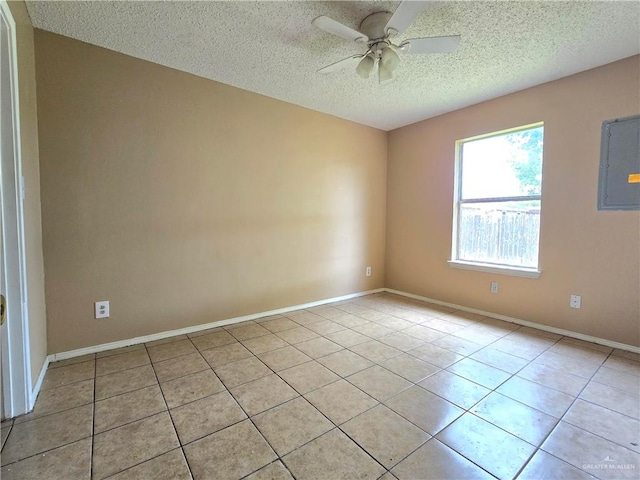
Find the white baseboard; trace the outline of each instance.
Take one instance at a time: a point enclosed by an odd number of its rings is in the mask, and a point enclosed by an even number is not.
[[[396,290],[387,288],[376,289],[282,308],[218,321],[175,330],[167,331],[99,345],[49,355],[36,383],[33,396],[34,401],[40,389],[48,363],[56,361],[128,346],[162,339],[178,335],[182,335],[256,319],[267,316],[281,314],[331,303],[382,292],[386,292],[418,300],[445,306],[464,311],[494,318],[512,323],[566,336],[631,352],[640,353],[640,347],[625,344],[532,322],[491,312],[485,311]]]
[[[31,391],[29,399],[28,411],[30,412],[35,407],[35,403],[42,386],[43,381],[45,376],[52,356],[50,355],[46,357],[33,389]]]
[[[516,318],[459,305],[405,292],[387,288],[383,288],[384,291],[390,293],[414,299],[436,304],[453,308],[464,311],[494,318],[508,322],[541,330],[594,343],[632,352],[640,354],[640,347],[625,344],[597,337],[545,325]]]
[[[184,328],[113,342],[98,345],[49,355],[47,359],[47,364],[51,361],[56,361],[128,346],[143,343],[159,340],[173,336],[186,334],[256,319],[267,316],[281,314],[301,309],[309,308],[326,304],[355,298],[385,291],[384,287],[372,290],[365,291],[317,301],[262,312]]]

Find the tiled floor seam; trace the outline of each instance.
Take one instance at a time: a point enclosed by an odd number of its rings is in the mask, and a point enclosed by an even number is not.
[[[200,352],[194,344],[194,348],[196,349],[196,352],[191,352],[177,355],[173,357],[167,358],[160,360],[154,362],[150,356],[150,362],[152,365],[177,359],[186,356],[191,355],[195,353],[200,353]],[[168,345],[166,344],[161,344],[164,345]]]
[[[465,455],[442,442],[433,435],[429,440],[418,447],[412,454],[423,446],[430,441],[437,441],[442,443],[442,444],[470,462],[481,470],[485,472],[490,476],[497,479],[497,477],[481,466],[473,460],[465,456]],[[403,459],[403,460],[392,467],[389,471],[393,470],[393,468],[397,467],[401,462],[405,460],[408,456]],[[517,475],[514,475],[513,479],[517,479]],[[530,460],[531,456],[525,464],[526,465]],[[457,480],[463,480],[461,479],[454,479]],[[445,429],[443,428],[441,431]]]
[[[536,447],[527,459],[516,472],[512,478],[517,479],[518,477],[524,470],[529,464],[533,458],[540,449],[540,447]],[[545,439],[546,441],[546,436]]]
[[[97,372],[97,360],[94,356],[94,366],[93,389],[93,401],[92,414],[91,437],[90,465],[90,478],[92,479],[94,475],[93,473],[94,461],[94,447],[95,439],[96,407],[96,386],[97,382],[96,378]]]
[[[546,453],[549,453],[542,450],[542,446],[544,443],[554,431],[557,427],[559,422],[564,420],[570,410],[576,403],[578,399],[591,404],[596,405],[601,408],[615,412],[615,410],[611,410],[610,408],[593,403],[587,400],[581,399],[580,396],[585,389],[593,382],[594,382],[594,378],[599,371],[603,368],[604,364],[609,359],[614,355],[614,351],[610,351],[604,360],[600,362],[598,368],[592,373],[590,377],[584,377],[580,375],[576,375],[585,381],[584,385],[580,388],[578,392],[574,394],[568,394],[571,398],[571,402],[567,408],[563,411],[560,418],[555,417],[556,421],[552,428],[549,431],[536,445],[534,445],[523,439],[522,440],[528,443],[534,447],[533,451],[529,457],[522,464],[516,474],[516,476],[520,474],[530,463],[532,458],[541,450]],[[503,382],[493,388],[488,388],[489,392],[488,395],[496,392],[497,389],[506,382],[515,377],[518,378],[525,378],[518,375],[523,369],[535,362],[537,358],[547,352],[559,343],[566,343],[562,341],[569,337],[562,336],[557,339],[550,344],[546,346],[546,348],[538,353],[532,358],[525,358],[527,363],[519,369],[514,372],[506,371],[505,373],[509,375]],[[93,459],[94,461],[93,452],[93,448],[95,437],[96,406],[97,400],[96,401],[97,378],[103,377],[97,377],[96,373],[97,367],[97,361],[96,363],[97,358],[94,358],[94,364],[93,391],[94,395],[92,415],[92,433],[91,431],[92,436],[91,455],[91,468],[93,472]],[[344,380],[352,386],[367,395],[369,394],[357,386],[355,385],[345,378],[338,374],[338,378],[326,385],[323,385],[305,393],[302,397],[309,403],[313,406],[314,409],[324,417],[326,417],[315,405],[306,399],[305,395],[306,395],[324,387],[331,385],[341,380]],[[168,406],[166,398],[164,396],[164,391],[162,391],[162,386],[158,380],[157,375],[155,372],[155,363],[150,362],[149,366],[150,365],[154,371],[154,376],[155,376],[158,387],[161,391],[163,396],[163,401],[165,405],[166,410],[170,415],[170,417],[175,435],[178,438],[175,425],[173,422],[173,417],[171,416],[171,412]],[[615,445],[620,446],[631,452],[635,451],[626,447],[626,446],[596,434],[590,431],[583,427],[577,426],[572,423],[567,422],[568,424],[573,426],[578,429],[589,433],[610,443]],[[532,380],[526,379],[528,382],[548,388],[555,391],[565,393],[556,388],[549,386],[544,383],[544,379],[540,380],[541,379],[536,380]],[[416,386],[416,385],[436,396],[448,402],[450,401],[433,392],[413,381],[409,379],[405,379],[412,385],[409,388]],[[460,360],[456,361],[452,365],[466,358],[472,358],[473,352],[468,354],[465,352],[460,353],[450,349],[446,347],[442,347],[461,356]],[[480,399],[475,403],[467,408],[461,408],[466,413],[470,413],[475,417],[479,416],[470,411],[479,403],[483,401],[487,397],[485,396]],[[491,345],[496,342],[503,338],[507,338],[510,334],[516,332],[518,329],[510,332],[503,335],[497,339],[492,342],[488,344],[483,345],[480,350],[487,348],[491,348]],[[272,450],[275,451],[268,441],[253,422],[250,416],[249,416],[241,405],[239,406],[242,410],[258,431]],[[294,388],[279,375],[279,373],[274,371],[269,368],[269,373],[266,375],[270,375],[272,371],[274,375],[283,381],[290,387],[300,396],[300,392]],[[383,469],[388,472],[393,468],[398,465],[407,458],[411,455],[423,445],[426,443],[426,442],[419,446],[412,452],[411,452],[402,459],[396,462],[394,466],[388,469]],[[385,371],[387,371],[397,375],[396,373],[389,370],[381,364],[386,360],[381,360],[373,363]],[[353,313],[354,308],[350,308],[351,312],[347,310],[341,310],[347,314],[352,315],[357,317],[362,318],[368,321],[372,321],[359,316],[359,313]],[[4,442],[9,441],[15,427],[14,424],[9,426],[10,429],[6,438]],[[291,451],[293,452],[301,448],[317,438],[327,433],[326,431],[325,433],[299,446],[295,449]],[[473,359],[482,364],[483,366],[497,368],[501,370],[499,367],[494,367],[494,366],[484,362],[481,360]],[[377,309],[372,305],[363,303],[363,308],[368,308],[375,311]],[[381,342],[378,337],[372,337],[368,335],[363,335],[371,340],[366,341],[376,341]],[[362,448],[355,440],[351,439],[360,448],[365,452],[368,456],[373,458],[366,449]],[[464,377],[460,377],[473,383],[484,387],[484,385],[478,383],[474,380]],[[274,405],[274,406],[259,413],[263,413],[270,410],[275,408],[287,402],[283,402],[278,405]],[[322,356],[317,358],[313,358],[307,362],[315,361],[320,364],[319,360],[327,355]],[[225,389],[232,397],[237,404],[239,404],[238,400],[235,399],[225,384]],[[405,390],[400,391],[402,392],[397,392],[392,396],[384,400],[385,402],[390,399],[400,394]],[[244,385],[251,382],[257,379],[252,379],[251,381],[242,383],[239,385],[234,385],[233,389],[234,388]],[[346,434],[347,438],[351,438],[342,429],[339,425],[338,427],[333,427]],[[396,317],[395,315],[387,313],[382,310],[377,310],[393,317],[403,319],[402,317]],[[183,354],[185,355],[181,355],[163,360],[164,361],[172,360],[188,354]],[[572,356],[564,353],[564,352],[558,351],[557,354],[564,356],[570,357]],[[562,369],[551,366],[547,367],[552,370],[563,371]],[[175,378],[182,378],[189,375],[195,373],[190,371],[190,373],[181,375],[181,376]],[[490,423],[496,427],[508,433],[505,429],[491,422]],[[84,381],[87,379],[83,380],[78,380],[78,382],[74,382],[65,385],[61,385],[61,387],[68,385],[70,385]],[[370,409],[376,407],[372,407],[363,412],[361,412],[353,418],[355,418],[370,410]],[[404,330],[401,328],[393,328],[394,332],[401,332]],[[76,441],[55,447],[56,448],[60,448],[63,446],[80,441],[78,440],[74,440]],[[296,344],[292,344],[287,341],[287,344],[297,350]],[[422,430],[418,425],[405,418],[405,420],[414,425]],[[412,356],[409,352],[401,351],[398,355],[408,354]],[[385,405],[384,402],[380,402],[376,400],[376,406],[381,405]],[[299,325],[303,327],[308,328],[309,323],[305,324],[300,323]],[[241,341],[236,339],[237,342],[241,344],[246,341],[251,339],[245,339]],[[252,352],[252,357],[257,358],[262,363],[261,359],[255,354]],[[196,348],[196,352],[200,353],[200,357],[204,358],[201,351]],[[353,352],[350,348],[343,348],[343,350],[347,350],[359,355],[357,352]],[[50,415],[54,415],[53,414],[47,414],[37,418],[45,418]],[[125,471],[131,468],[135,467],[135,465],[132,465],[121,471]],[[355,332],[357,332],[352,328],[348,327],[344,329]],[[190,404],[195,401],[200,400],[199,399],[191,401],[181,405]],[[153,458],[149,458],[139,463],[145,463]],[[319,314],[314,312],[308,312],[321,317],[323,316]],[[481,323],[483,321],[474,320],[474,323],[477,324]],[[318,338],[326,338],[326,335],[321,334]],[[200,438],[203,438],[209,435],[212,435],[217,432],[213,432]],[[184,450],[181,446],[182,453],[186,460],[186,455],[184,454]],[[407,312],[416,311],[409,308],[410,309],[405,309]],[[215,370],[209,364],[209,368],[215,373]],[[276,454],[277,458],[281,461],[283,458]],[[150,416],[157,415],[158,413],[143,417],[143,418],[147,418]],[[443,312],[438,314],[441,316],[448,314]],[[129,368],[121,370],[117,370],[120,372],[129,370]],[[448,426],[444,426],[437,431],[441,431]],[[231,426],[236,424],[232,424],[225,427],[225,429],[231,427]],[[432,341],[428,342],[425,342],[425,344],[431,344],[434,342]],[[402,414],[396,412],[400,417],[404,418]],[[335,426],[335,423],[329,420],[330,424]],[[191,472],[191,467],[187,462],[187,466]],[[285,468],[288,470],[288,468],[284,462],[282,462]],[[110,397],[105,398],[113,398],[118,395],[113,395]],[[435,312],[433,312],[429,315],[435,316]],[[37,419],[35,418],[26,421],[28,422]],[[332,320],[326,317],[323,317],[323,319]],[[449,372],[454,375],[459,376],[453,372]],[[560,459],[561,461],[569,463],[565,460]],[[529,407],[531,408],[540,411],[534,407]],[[447,369],[442,369],[438,371],[444,371]],[[208,395],[204,398],[210,397],[212,395]],[[459,455],[461,453],[454,449]],[[580,347],[580,344],[577,344],[576,347]],[[423,360],[418,357],[413,357],[421,360]],[[148,348],[145,344],[144,348],[147,349]],[[60,412],[70,410],[71,409],[67,409]],[[82,406],[80,405],[76,406],[78,407],[72,407],[75,408]],[[622,413],[620,413],[621,415],[628,416]],[[432,436],[427,442],[431,441]],[[54,449],[50,449],[45,451],[55,450]],[[88,405],[88,402],[82,405]],[[224,429],[220,429],[218,432],[224,430]],[[247,475],[250,475],[255,472],[252,472]],[[393,344],[388,346],[393,347]],[[157,456],[152,457],[157,459]],[[339,309],[338,305],[335,307]],[[600,351],[595,349],[594,349],[594,351]],[[580,358],[579,357],[572,357],[573,358]],[[514,401],[519,402],[518,399]],[[635,418],[630,416],[629,416],[629,418]],[[139,368],[137,367],[130,367],[133,368]],[[401,374],[400,377],[404,378]],[[135,421],[141,420],[140,418]],[[454,419],[450,424],[455,421]],[[255,322],[258,324],[259,326],[259,322]],[[406,327],[407,329],[412,327]],[[272,335],[275,332],[271,332]],[[170,341],[166,343],[172,343]],[[605,351],[600,353],[606,353]],[[140,388],[146,388],[145,386]],[[124,393],[130,393],[129,391]],[[59,411],[54,413],[60,413]],[[123,424],[118,426],[124,426]],[[188,443],[192,443],[194,440]],[[421,314],[422,312],[417,311]],[[502,352],[505,353],[510,353],[508,352]],[[514,434],[509,433],[513,436]],[[259,338],[258,336],[254,338]],[[232,361],[228,363],[233,363]],[[619,371],[624,371],[623,369]],[[111,373],[116,373],[115,371]],[[133,391],[140,390],[137,389]],[[220,391],[216,393],[221,393]],[[117,426],[113,428],[118,428]],[[30,456],[26,458],[31,458]],[[193,344],[193,341],[190,342]],[[129,422],[128,424],[133,422]],[[287,456],[290,452],[288,452]],[[25,459],[21,459],[20,461]],[[376,463],[380,463],[376,461]],[[476,463],[472,461],[472,463]],[[357,304],[356,302],[353,303]],[[148,349],[147,354],[148,356]],[[191,340],[191,338],[188,339]]]
[[[408,454],[401,459],[396,462],[391,468],[388,468],[383,465],[368,452],[363,446],[359,444],[357,440],[351,436],[344,430],[339,426],[336,427],[357,445],[380,465],[388,472],[394,468],[420,448],[430,441],[435,437],[425,432],[431,437],[419,445]],[[360,414],[352,418],[356,418],[362,414]],[[421,428],[416,426],[419,429],[424,432]]]
[[[564,420],[565,417],[578,400],[585,402],[590,403],[608,411],[620,414],[629,417],[622,413],[616,411],[604,406],[598,405],[583,399],[579,397],[582,393],[593,380],[593,379],[601,368],[603,368],[605,362],[613,355],[611,351],[607,356],[602,362],[599,367],[591,376],[586,383],[578,393],[573,401],[564,413],[560,420],[560,421],[564,421],[570,425],[587,432],[593,435],[620,446],[632,452],[639,453],[613,440],[604,437],[594,432],[592,432],[570,422]]]
[[[153,364],[150,360],[149,363],[141,364],[143,365],[138,365],[131,367],[129,367],[118,370],[113,371],[105,374],[97,375],[97,371],[96,374],[95,379],[104,377],[109,375],[126,371],[142,367],[148,365],[153,365]],[[68,384],[63,385],[65,386],[73,384],[72,383]],[[72,382],[75,383],[79,383],[77,382]],[[110,357],[106,357],[104,358],[108,358]]]
[[[564,394],[573,397],[574,395],[570,393],[557,389],[552,386],[543,384],[538,381],[526,378],[518,375],[519,372],[531,364],[533,360],[526,365],[516,373],[513,374],[510,378],[506,380],[503,384],[507,381],[514,377],[518,377],[518,378],[550,389]],[[592,380],[591,381],[592,375],[587,382],[584,387],[582,387],[580,391],[575,398],[576,400],[580,394]],[[580,377],[573,374],[569,374],[577,377],[582,379],[586,379],[586,377]],[[563,371],[552,367],[547,367],[561,372]],[[570,406],[576,401],[574,400]],[[567,373],[569,372],[564,372]],[[500,387],[495,387],[498,388]]]
[[[144,342],[140,343],[135,343],[121,347],[115,348],[116,349],[103,350],[95,353],[95,359],[97,360],[103,358],[107,358],[124,353],[128,353],[137,350],[141,350],[144,346]],[[119,351],[122,349],[130,349],[125,351]],[[131,348],[135,346],[137,348]]]
[[[541,452],[542,452],[553,457],[559,461],[573,466],[580,471],[592,476],[597,479],[600,478],[593,474],[585,472],[585,471],[578,467],[557,456],[552,453],[542,449],[542,443],[541,446],[537,449],[532,457]],[[517,479],[518,477],[530,463],[531,459],[529,459],[522,467],[514,478]]]
[[[235,423],[236,424],[247,420],[251,422],[251,423],[254,428],[276,456],[276,460],[282,460],[280,456],[276,451],[276,450],[266,437],[258,427],[251,417],[245,409],[231,393],[227,388],[227,391],[231,397],[238,406],[243,412],[245,414],[246,418],[240,421]],[[219,430],[220,431],[230,428],[231,424],[223,429]],[[266,465],[262,465],[257,471],[264,467]],[[283,462],[282,462],[285,467],[289,470]],[[201,438],[205,438],[207,435]],[[192,476],[193,478],[193,473]]]
[[[105,397],[103,397],[99,399],[94,401],[94,403],[102,402],[103,401],[112,399],[119,396],[129,394],[155,385],[147,385],[141,387],[132,389],[125,392],[119,393]]]
[[[51,390],[57,388],[64,387],[78,383],[84,381],[89,380],[91,377],[87,378],[86,378],[67,383],[53,387],[47,387],[43,386],[40,391],[44,391]],[[78,364],[67,365],[70,366],[75,366],[79,365],[83,363],[95,362],[97,360],[93,359],[95,360],[89,360],[77,363]],[[64,367],[51,368],[47,367],[47,372],[56,370],[59,368],[66,368]],[[94,367],[94,377],[92,378],[95,378],[95,364]]]
[[[635,418],[626,414],[598,404],[586,399],[578,397],[576,397],[576,401],[580,400],[583,402],[588,403],[597,407],[600,408],[607,410],[616,414],[624,416],[630,419],[630,420],[634,420],[638,421],[639,420]],[[573,402],[569,408],[567,409],[567,413],[568,411],[575,402]],[[571,425],[573,425],[579,428],[581,428],[580,427],[571,423]],[[589,384],[588,384],[584,387],[586,388]],[[564,415],[563,413],[563,418],[566,413],[566,411]],[[571,422],[566,422],[569,423]]]
[[[193,478],[193,473],[185,452],[184,451],[182,443],[179,436],[170,410],[166,401],[166,399],[156,372],[152,365],[152,369],[166,409],[166,411],[170,419],[173,430],[175,436],[178,441],[179,447],[181,451],[190,474],[191,478]],[[169,452],[165,452],[157,456],[160,456]],[[145,344],[145,347],[148,356],[148,350]],[[190,338],[189,341],[193,344]],[[144,461],[150,460],[149,458]]]
[[[564,419],[567,414],[575,403],[580,399],[580,400],[589,402],[580,398],[580,396],[582,393],[593,380],[598,371],[603,368],[604,364],[613,354],[613,349],[607,356],[600,364],[598,368],[589,378],[585,384],[575,397],[572,403],[567,408],[558,422],[565,421]],[[622,447],[634,453],[638,453],[621,444],[590,431],[583,428],[570,422],[565,422],[574,427],[598,437],[606,441]],[[539,450],[543,450],[546,453],[552,454],[542,449],[542,446],[547,439],[553,432],[557,426],[557,423],[543,440],[540,445]],[[608,409],[606,410],[614,411],[603,406],[597,405],[601,408]],[[564,336],[554,344],[554,345],[564,338],[567,338]],[[576,466],[578,468],[582,471],[584,470]],[[523,468],[527,465],[525,464]]]
[[[153,385],[146,386],[129,391],[115,395],[113,395],[110,397],[102,398],[99,400],[94,400],[94,407],[93,411],[94,419],[94,431],[95,429],[95,404],[108,399],[112,399],[119,396],[125,395],[147,388],[157,385],[160,390],[161,395],[166,408],[163,412],[157,412],[137,418],[136,419],[101,431],[97,434],[100,434],[128,425],[164,412],[165,411],[171,415],[171,409],[169,408],[164,395],[164,391],[162,389],[162,385],[159,381],[155,372],[155,369],[152,368],[157,384]],[[207,398],[222,392],[216,392],[216,393],[190,401],[180,405],[180,406],[190,404],[203,398]],[[200,373],[198,372],[193,372],[174,379],[168,380],[170,381],[185,377],[190,375],[194,373]],[[94,396],[95,394],[95,383],[94,385]],[[42,419],[44,417],[37,417]],[[55,412],[56,414],[61,412]],[[171,416],[172,422],[173,424],[173,420]],[[212,371],[214,369],[210,368]],[[76,406],[72,408],[77,408]],[[95,437],[96,434],[93,435]],[[175,424],[174,427],[175,430]]]
[[[468,413],[482,420],[484,420],[473,412],[472,413],[473,408],[474,408],[492,393],[497,393],[501,395],[503,395],[499,392],[497,392],[497,389],[502,385],[508,381],[515,376],[516,376],[517,372],[512,374],[508,372],[504,372],[510,374],[510,376],[505,380],[494,388],[493,389],[489,389],[490,391],[491,392],[481,398],[476,402],[468,408],[464,408],[459,406],[457,406],[466,412],[464,413]],[[531,445],[535,448],[534,453],[539,449],[542,444],[546,439],[552,432],[560,421],[561,421],[561,418],[556,418],[557,420],[554,426],[540,443],[540,445],[531,444],[531,443],[523,439],[522,440]],[[450,401],[434,392],[432,392],[418,384],[417,382],[413,385],[422,388],[432,394],[437,396],[442,399],[450,403],[452,403]],[[435,437],[439,432],[444,430],[447,426],[456,421],[458,417],[454,419],[446,425],[442,427],[439,431],[432,435],[432,438],[436,438]],[[397,393],[388,399],[387,399],[380,403],[386,406],[386,402],[391,399],[398,395],[402,394],[405,390],[402,391]],[[500,429],[507,433],[507,434],[515,436],[515,435],[498,425],[492,424],[494,423],[488,422]],[[421,428],[420,427],[409,419],[404,417],[403,415],[397,412],[396,412],[406,420],[414,425],[419,428]],[[488,388],[470,379],[467,379],[463,377],[459,377],[472,382],[482,387],[486,388]],[[523,470],[533,456],[533,453],[522,467]],[[521,368],[527,368],[525,367],[534,361],[532,360],[523,367]],[[545,413],[533,407],[529,407],[531,408],[542,413]],[[454,362],[454,364],[457,363],[465,358],[470,358],[470,356],[467,356],[457,362]],[[459,376],[454,372],[449,372],[454,375]],[[485,365],[491,367],[493,366],[489,365],[483,363],[484,366]],[[481,363],[482,363],[478,359],[477,361]],[[470,459],[467,459],[470,461],[474,462]],[[513,400],[517,402],[519,401],[517,400]],[[456,452],[458,453],[462,455],[460,452]],[[577,400],[578,396],[574,401]],[[394,408],[388,407],[389,408],[393,409]],[[566,410],[568,411],[570,407]],[[492,368],[496,368],[498,367],[494,367]],[[586,388],[586,386],[582,388]],[[519,371],[523,369],[518,370]],[[442,369],[445,370],[447,369]],[[538,382],[533,382],[536,383]],[[481,468],[479,465],[478,466]]]
[[[163,413],[170,413],[169,409],[153,413],[137,418],[134,420],[128,421],[125,423],[119,424],[101,431],[93,434],[93,437],[100,435],[131,424],[159,415]],[[95,415],[95,406],[94,408],[94,417]],[[165,403],[166,406],[166,400]],[[147,388],[149,387],[144,387]]]
[[[189,341],[196,351],[194,352],[190,352],[177,355],[173,357],[167,358],[160,360],[154,362],[151,357],[149,353],[147,345],[145,344],[145,348],[149,357],[150,362],[152,366],[156,364],[176,359],[182,357],[194,354],[195,352],[200,353],[200,351],[196,345],[193,342],[191,338],[187,337],[186,339],[174,340],[177,341]],[[152,346],[151,348],[159,346],[167,345],[175,341],[168,341],[168,342],[157,345]],[[132,367],[135,368],[137,367]]]
[[[0,447],[0,449],[3,449],[8,439],[12,429],[13,429],[13,422],[12,424],[1,428],[4,428],[9,429],[9,432],[2,443],[2,444]]]
[[[542,447],[549,437],[551,436],[558,426],[563,420],[569,411],[576,402],[579,399],[580,395],[589,384],[598,371],[604,363],[605,359],[601,364],[601,365],[589,378],[585,384],[581,389],[576,395],[571,403],[562,415],[555,424],[544,437],[539,443],[534,452],[529,458],[521,467],[518,471],[514,478],[521,474],[528,465],[533,457],[537,452],[541,450],[547,453],[552,454],[546,451]],[[618,444],[601,436],[577,426],[567,422],[571,425],[584,431],[592,434],[610,442]],[[562,340],[566,336],[563,336],[551,346],[555,345]],[[573,465],[578,469],[588,474],[590,474],[580,467]],[[531,364],[535,359],[528,363]],[[542,353],[536,357],[537,359]],[[609,358],[610,354],[605,358]],[[549,350],[548,348],[545,352]],[[565,460],[560,459],[561,461]]]
[[[3,465],[2,464],[2,468],[4,468],[26,460],[41,456],[48,453],[63,447],[65,447],[73,444],[87,439],[92,437],[92,444],[94,435],[92,435],[73,440],[73,441],[58,445],[55,447],[46,449],[33,454],[26,457],[20,458],[16,460]]]
[[[596,433],[592,432],[574,424],[569,422],[564,422],[567,424],[577,429],[599,438],[607,442],[615,445],[625,449],[634,454],[638,455],[638,452],[627,447],[615,441],[606,438]],[[557,425],[554,428],[544,440],[538,450],[542,450],[546,453],[553,454],[542,448],[543,444],[555,429]],[[580,467],[576,465],[573,465],[577,468],[586,473],[588,473]],[[563,460],[565,463],[569,463],[567,460]],[[594,474],[589,473],[590,476]],[[564,420],[560,420],[559,423]]]
[[[184,443],[180,440],[180,438],[176,430],[176,434],[181,449],[182,448],[186,447],[198,441],[223,431],[231,427],[239,424],[245,421],[250,419],[250,417],[247,417],[229,424],[224,427],[209,433],[203,435],[188,441]],[[170,415],[171,422],[174,426],[174,430],[176,429],[175,424],[173,424],[173,417]],[[223,393],[222,391],[218,393]]]
[[[330,419],[313,404],[313,403],[306,399],[305,394],[302,394],[291,385],[282,378],[277,372],[272,372],[275,374],[295,391],[300,396],[295,398],[302,398],[308,403],[321,415],[329,422],[333,425],[333,428],[328,431],[330,431],[337,428],[341,431],[346,434],[343,430]],[[275,453],[276,451],[266,437],[262,433],[253,420],[251,416],[250,417],[241,405],[240,407],[245,413],[254,426],[265,440],[270,447]],[[314,440],[329,432],[323,432],[323,433],[311,439],[295,448],[291,452],[287,452],[284,456],[288,455],[297,450],[298,450]],[[329,383],[321,386],[306,393],[307,394],[337,382],[341,380],[347,380],[340,377],[339,379]],[[291,399],[278,405],[276,405],[259,413],[262,414],[286,403],[295,400]],[[379,464],[377,460],[371,456],[367,450],[363,448],[356,442],[357,445],[369,456],[375,461]],[[286,467],[286,465],[281,456],[276,453],[278,457]],[[381,467],[386,469],[382,464]],[[238,403],[236,399],[236,403],[240,404]]]
[[[148,458],[142,461],[137,463],[117,472],[110,474],[102,480],[108,480],[122,473],[132,469],[150,461],[174,451],[178,450],[182,451],[183,456],[184,452],[181,446],[172,449],[168,451]],[[185,457],[186,460],[186,454]],[[188,462],[187,466],[188,468]]]
[[[434,392],[432,392],[427,389],[419,384],[407,379],[410,382],[414,384],[410,387],[407,387],[407,388],[400,391],[388,398],[383,401],[381,401],[373,397],[379,404],[383,404],[387,401],[396,396],[408,390],[414,386],[420,387],[422,389],[432,394],[437,396],[443,400],[448,402],[451,403],[450,401]],[[355,372],[354,374],[349,375],[346,377],[341,377],[341,379],[346,381],[351,385],[364,393],[369,396],[371,396],[370,394],[363,390],[359,387],[351,382],[348,378],[349,376],[354,375],[360,372]],[[378,366],[391,373],[395,375],[398,375],[388,370],[379,364],[374,364],[373,366]],[[481,398],[477,403],[486,397],[486,396]],[[367,369],[364,369],[360,371],[361,372]],[[366,368],[372,368],[372,366],[369,367]],[[442,371],[446,369],[444,369],[439,370]],[[404,377],[400,377],[403,378],[404,380]],[[421,381],[424,380],[423,378]],[[429,377],[424,377],[427,378]],[[459,377],[462,378],[464,377]],[[336,382],[331,382],[334,383]],[[321,388],[323,387],[318,387]],[[310,393],[312,392],[307,392]],[[488,396],[489,394],[486,395]],[[458,407],[461,408],[463,407]]]
[[[585,384],[575,396],[572,394],[558,389],[552,386],[543,384],[538,381],[519,376],[517,373],[512,375],[528,381],[565,394],[570,396],[575,397],[573,402],[571,404],[567,409],[567,412],[578,398],[582,392],[593,379],[593,378],[603,365],[604,361],[596,371],[589,377],[583,377],[558,369],[554,367],[545,365],[545,367],[559,372],[563,372],[581,379],[586,380]],[[523,369],[532,364],[534,360],[544,353],[543,351],[541,354],[537,356],[526,365]]]
[[[287,455],[301,448],[312,441],[319,437],[328,433],[335,429],[337,429],[353,442],[368,456],[385,470],[385,472],[389,470],[383,465],[375,458],[361,445],[353,438],[344,431],[341,427],[334,424],[334,429],[332,429],[298,447],[291,452],[290,451]]]
[[[492,393],[496,393],[501,394],[495,390],[502,384],[501,384],[496,387],[497,388],[489,391],[491,392],[481,398],[467,409],[460,406],[457,407],[464,411],[464,413],[453,419],[447,424],[441,427],[438,431],[433,434],[426,432],[428,434],[434,439],[437,435],[437,434],[444,430],[450,425],[463,415],[467,413],[476,417],[484,421],[488,421],[475,414],[472,410]],[[409,389],[399,392],[380,403],[393,411],[410,423],[424,431],[421,427],[411,420],[407,418],[402,414],[396,411],[385,403],[390,400],[399,395]],[[502,430],[508,434],[516,437],[533,446],[536,450],[539,449],[539,446],[531,443],[517,436],[498,425],[491,423],[493,422],[487,422]],[[413,385],[419,387],[436,396],[449,403],[453,403],[445,398],[438,395],[437,393],[431,392],[418,384]],[[550,431],[548,435],[540,442],[540,446],[547,437],[553,430],[562,419],[556,417],[556,422],[554,426]],[[542,413],[545,413],[533,407],[529,407]],[[466,457],[466,458],[473,463],[475,463],[470,459]],[[531,457],[527,461],[523,467],[527,464]],[[360,414],[352,418],[357,418]],[[462,453],[455,451],[461,455]],[[507,379],[505,382],[509,380]],[[478,467],[483,468],[479,466],[479,464]],[[413,387],[408,387],[411,388]],[[518,400],[513,400],[516,401]]]
[[[67,412],[76,408],[92,404],[95,404],[95,401],[90,402],[92,401],[76,405],[71,407],[45,414],[39,415],[34,417],[14,424],[14,425],[21,425],[26,424],[33,421],[43,419],[60,413]],[[20,418],[19,416],[15,418]],[[82,381],[89,380],[87,379]],[[95,390],[95,385],[94,388]],[[95,396],[95,391],[94,394]]]
[[[261,467],[254,471],[253,471],[242,477],[238,480],[244,480],[246,479],[255,473],[259,471],[268,466],[278,462],[282,463],[283,466],[292,477],[295,480],[296,477],[293,474],[289,469],[282,459],[278,456],[276,459],[269,463]]]

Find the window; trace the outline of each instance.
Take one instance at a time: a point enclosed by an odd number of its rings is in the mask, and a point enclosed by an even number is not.
[[[456,145],[457,149],[455,189],[454,224],[451,266],[528,276],[539,276],[538,267],[543,151],[543,123],[532,125],[458,141]]]

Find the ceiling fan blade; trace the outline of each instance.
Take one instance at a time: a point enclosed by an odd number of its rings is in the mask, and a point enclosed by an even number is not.
[[[355,68],[360,61],[365,55],[354,55],[324,67],[318,70],[318,73],[328,74],[343,70],[350,67]]]
[[[402,43],[399,47],[400,51],[406,54],[449,53],[451,53],[455,51],[460,41],[460,36],[443,36],[441,37],[434,37],[410,39]]]
[[[402,34],[414,21],[430,2],[424,1],[404,0],[398,7],[385,27],[385,33],[393,33],[396,35]]]
[[[336,35],[347,40],[358,41],[365,43],[369,40],[366,35],[343,24],[326,16],[322,16],[315,18],[312,22],[312,24],[323,31]]]

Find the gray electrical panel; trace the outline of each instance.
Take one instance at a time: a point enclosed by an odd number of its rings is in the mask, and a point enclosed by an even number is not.
[[[633,210],[640,209],[640,115],[631,117],[623,118],[603,122],[602,129],[601,154],[599,175],[598,210]]]

